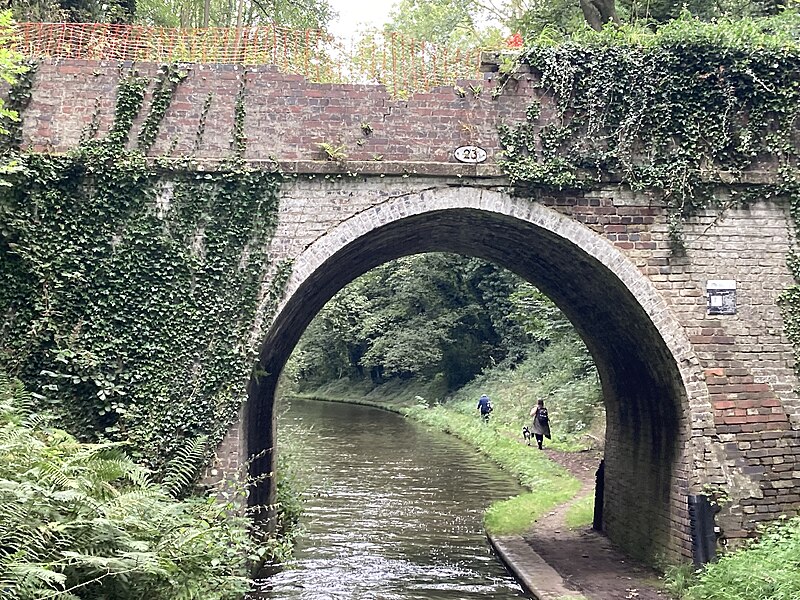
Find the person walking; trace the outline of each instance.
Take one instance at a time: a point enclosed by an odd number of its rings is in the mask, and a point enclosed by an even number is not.
[[[482,394],[478,402],[477,407],[484,422],[488,422],[489,418],[489,415],[493,409],[489,398],[486,394]]]
[[[551,435],[549,421],[549,417],[547,409],[544,405],[544,400],[539,398],[536,406],[532,408],[530,414],[532,418],[532,431],[536,440],[539,449],[543,448],[543,438],[551,439]]]

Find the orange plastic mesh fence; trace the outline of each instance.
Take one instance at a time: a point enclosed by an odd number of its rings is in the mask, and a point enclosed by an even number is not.
[[[28,57],[76,58],[98,60],[106,59],[134,61],[276,65],[283,72],[302,75],[315,83],[383,83],[394,96],[401,96],[443,85],[451,85],[458,79],[478,78],[480,50],[454,50],[415,40],[400,34],[367,33],[347,42],[336,39],[324,31],[293,29],[272,25],[243,28],[213,28],[179,29],[94,23],[18,23],[13,48]]]

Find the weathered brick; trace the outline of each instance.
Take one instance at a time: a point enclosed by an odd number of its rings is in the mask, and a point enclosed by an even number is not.
[[[570,308],[597,354],[607,393],[607,530],[613,540],[632,550],[690,553],[686,498],[707,483],[722,485],[736,502],[720,518],[729,539],[751,536],[755,523],[800,506],[800,495],[792,493],[800,467],[798,382],[777,299],[792,280],[786,264],[787,250],[793,246],[785,207],[763,201],[743,210],[729,209],[722,220],[713,211],[701,212],[684,223],[685,254],[672,253],[667,214],[653,194],[635,193],[614,181],[579,192],[532,191],[533,198],[511,196],[495,160],[500,150],[496,124],[519,121],[538,92],[525,80],[493,100],[460,101],[450,88],[441,88],[397,102],[379,86],[314,84],[271,67],[254,66],[245,77],[246,160],[255,168],[276,160],[286,172],[303,175],[283,186],[278,225],[269,251],[274,260],[293,261],[293,271],[262,350],[279,372],[292,347],[289,339],[322,307],[314,303],[376,263],[408,253],[435,249],[484,255],[525,275]],[[23,138],[27,149],[64,153],[72,149],[93,117],[96,98],[100,133],[110,130],[119,69],[87,61],[43,61],[38,70],[31,103],[23,116]],[[223,65],[197,65],[176,91],[151,154],[195,155],[201,169],[212,169],[229,156],[235,102],[244,71]],[[248,402],[262,420],[245,413],[218,450],[220,475],[244,465],[249,451],[272,448],[271,396]],[[708,315],[703,295],[708,279],[737,280],[737,314]],[[487,162],[478,166],[458,163],[452,155],[456,146],[475,143],[487,150]],[[341,163],[324,160],[318,145],[323,142],[345,145],[349,159]],[[211,93],[212,103],[199,147],[195,148],[203,103]],[[153,77],[159,65],[136,65],[142,74]],[[544,103],[541,119],[556,119],[554,110]],[[257,350],[262,339],[255,326],[251,348]],[[146,109],[134,124],[133,141],[144,121]],[[263,289],[268,291],[273,273],[263,273]],[[360,130],[362,121],[372,124],[370,136]]]

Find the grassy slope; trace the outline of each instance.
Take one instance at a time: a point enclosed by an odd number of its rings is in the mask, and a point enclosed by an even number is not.
[[[515,438],[510,438],[494,426],[485,424],[475,415],[466,415],[442,406],[428,408],[420,406],[403,411],[411,417],[444,432],[450,433],[472,444],[482,453],[519,479],[522,484],[533,492],[493,504],[486,513],[485,524],[488,531],[497,534],[508,534],[521,533],[530,528],[534,521],[557,505],[570,499],[580,487],[579,482],[560,466],[550,460],[536,448],[527,446]]]
[[[685,568],[677,568],[668,572],[668,585],[673,593],[686,600],[799,600],[800,591],[800,516],[783,521],[779,521],[767,527],[759,541],[721,557],[718,562],[707,565],[700,574],[693,574]]]
[[[579,499],[570,506],[567,511],[565,517],[567,526],[571,529],[575,529],[587,526],[592,523],[594,514],[594,494],[592,493]]]

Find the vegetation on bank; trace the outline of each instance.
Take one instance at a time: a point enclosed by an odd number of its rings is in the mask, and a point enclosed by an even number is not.
[[[410,405],[406,397],[380,401],[345,393],[339,396],[304,393],[301,397],[368,405],[394,411],[418,421],[438,430],[455,436],[469,443],[488,458],[516,477],[522,485],[536,491],[492,504],[485,514],[485,526],[488,532],[500,535],[518,534],[529,530],[535,521],[558,505],[570,499],[580,487],[579,482],[560,466],[550,460],[535,447],[525,445],[518,436],[510,436],[501,428],[482,421],[476,413],[468,415],[443,405],[428,406],[423,404]]]
[[[463,414],[474,415],[477,398],[486,392],[495,406],[491,421],[516,436],[530,420],[529,411],[540,397],[547,401],[556,442],[565,447],[603,436],[591,426],[603,422],[599,384],[591,357],[569,321],[552,302],[531,285],[507,270],[481,260],[452,254],[433,253],[402,258],[372,270],[340,291],[312,322],[283,372],[286,392],[331,397],[360,397],[380,403],[415,405],[419,396],[427,405],[441,404]]]
[[[721,556],[717,562],[706,565],[699,573],[687,574],[686,569],[669,572],[668,583],[672,591],[683,600],[740,600],[747,599],[770,600],[796,600],[800,595],[800,571],[797,566],[800,555],[800,516],[767,525],[758,540],[745,547]]]
[[[521,439],[521,427],[530,424],[530,411],[539,398],[544,398],[549,411],[553,438],[547,445],[561,450],[574,450],[601,445],[604,433],[604,416],[598,379],[589,359],[575,338],[567,335],[543,348],[528,346],[528,356],[514,364],[506,362],[487,368],[465,385],[444,396],[438,378],[395,378],[378,386],[367,380],[338,379],[317,387],[295,386],[284,380],[285,393],[339,400],[358,401],[389,408],[407,408],[419,405],[447,409],[458,416],[477,417],[476,404],[479,396],[485,392],[491,399],[493,407],[490,424],[507,437]]]
[[[593,521],[594,513],[594,493],[590,493],[572,503],[566,512],[565,519],[567,526],[571,529],[576,529],[591,525]]]
[[[34,410],[35,398],[19,382],[0,372],[0,567],[0,595],[8,600],[113,598],[117,600],[148,598],[155,600],[203,599],[208,600],[236,600],[249,589],[248,562],[259,554],[247,519],[237,516],[236,504],[243,500],[243,490],[225,490],[229,501],[221,503],[217,497],[188,497],[196,471],[187,450],[180,459],[169,464],[160,483],[155,481],[151,472],[133,461],[120,443],[83,443],[53,424],[52,417]]]
[[[522,533],[530,529],[534,522],[558,505],[570,499],[579,489],[580,483],[563,468],[550,460],[534,446],[528,446],[521,442],[518,435],[512,438],[504,434],[502,429],[480,420],[477,415],[467,415],[443,406],[426,407],[419,406],[404,409],[405,414],[438,430],[455,435],[473,445],[482,453],[519,479],[520,483],[532,492],[495,503],[489,507],[485,515],[485,525],[488,532],[500,535]]]

